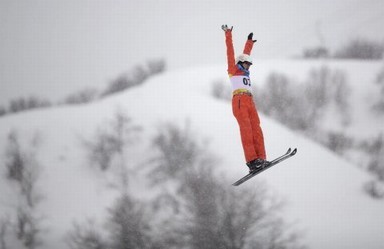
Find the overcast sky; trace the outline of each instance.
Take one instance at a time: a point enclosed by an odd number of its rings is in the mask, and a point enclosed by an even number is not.
[[[322,44],[334,49],[352,38],[361,37],[384,41],[384,0],[243,0],[239,1],[213,0],[138,0],[0,0],[0,105],[13,97],[35,95],[49,98],[54,101],[73,91],[87,87],[103,88],[112,79],[135,65],[144,64],[147,60],[161,58],[165,59],[170,70],[199,65],[225,63],[224,35],[220,28],[222,24],[234,25],[235,52],[240,52],[249,32],[253,32],[257,42],[252,55],[256,59],[278,58],[299,55],[305,47],[313,47]],[[253,68],[255,74],[258,69]]]

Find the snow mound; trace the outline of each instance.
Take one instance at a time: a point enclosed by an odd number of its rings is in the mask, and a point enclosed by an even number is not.
[[[246,174],[238,127],[229,102],[212,98],[211,93],[212,83],[218,79],[227,80],[225,65],[192,68],[163,74],[152,78],[142,85],[109,98],[85,105],[69,106],[39,110],[4,117],[0,119],[0,151],[4,153],[8,134],[14,130],[24,137],[22,146],[29,147],[28,137],[37,132],[41,135],[42,141],[38,151],[38,158],[42,166],[38,186],[45,199],[40,203],[45,225],[50,228],[43,248],[66,248],[63,239],[66,232],[71,228],[73,221],[86,217],[97,217],[101,222],[106,214],[106,209],[116,197],[116,193],[102,185],[100,178],[87,165],[80,138],[89,138],[101,124],[112,117],[116,110],[122,110],[144,129],[138,144],[141,152],[133,161],[140,164],[148,154],[148,143],[156,132],[159,123],[170,122],[183,125],[188,119],[201,136],[211,140],[207,150],[213,151],[223,162],[214,167],[226,174],[231,183]],[[305,243],[311,248],[384,248],[384,202],[372,199],[363,192],[363,184],[369,180],[371,176],[337,156],[332,152],[261,114],[260,114],[269,160],[285,152],[288,147],[298,147],[298,153],[292,158],[270,169],[244,184],[251,185],[253,181],[263,180],[274,191],[286,201],[285,218],[305,230]],[[287,61],[259,61],[255,63],[253,83],[260,84],[271,71],[278,70],[289,72],[299,78],[303,78],[311,66],[317,66],[318,62],[310,63],[286,60]],[[15,200],[8,182],[4,180],[5,168],[2,166],[0,186],[0,217],[11,213]],[[367,64],[351,63],[335,63],[331,66],[343,67],[351,71]]]

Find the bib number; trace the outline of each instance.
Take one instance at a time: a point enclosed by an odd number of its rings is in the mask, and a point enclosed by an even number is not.
[[[249,77],[241,75],[236,75],[230,78],[230,80],[232,85],[232,89],[233,91],[239,89],[245,89],[249,91],[251,91],[251,81]]]
[[[250,87],[251,86],[251,82],[249,78],[243,78],[243,84]]]

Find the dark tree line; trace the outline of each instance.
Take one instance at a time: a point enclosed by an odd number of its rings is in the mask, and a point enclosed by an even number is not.
[[[215,248],[302,248],[298,234],[289,229],[282,229],[285,225],[282,219],[278,218],[279,203],[271,201],[262,185],[258,185],[258,189],[233,189],[224,178],[214,171],[217,158],[209,152],[209,147],[207,143],[199,140],[198,136],[192,132],[188,124],[183,128],[169,124],[159,126],[158,134],[154,136],[151,145],[151,154],[157,155],[148,162],[147,175],[149,182],[149,186],[143,186],[157,193],[151,200],[144,200],[129,191],[129,185],[125,185],[127,190],[120,191],[120,196],[109,209],[109,218],[105,222],[105,229],[90,229],[89,222],[82,225],[75,224],[73,230],[69,232],[68,243],[72,249],[99,248]],[[106,149],[105,154],[116,156],[118,151],[128,150],[133,145],[122,138],[121,147],[113,146],[112,152]],[[132,123],[126,123],[125,132],[118,137],[134,137],[137,131]],[[99,132],[93,141],[94,146],[105,139],[99,140],[101,136]],[[117,129],[105,129],[105,133],[112,137],[111,132],[117,134]],[[99,169],[106,173],[115,166],[103,167]],[[86,148],[94,155],[93,147],[88,144]],[[99,158],[100,162],[116,162]],[[134,165],[123,165],[128,170]]]

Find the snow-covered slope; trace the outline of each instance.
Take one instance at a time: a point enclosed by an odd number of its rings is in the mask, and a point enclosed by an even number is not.
[[[211,85],[214,80],[227,78],[224,65],[193,68],[175,72],[169,72],[150,79],[143,85],[106,99],[91,104],[32,111],[4,117],[0,119],[0,152],[4,151],[7,136],[11,130],[17,130],[23,139],[23,146],[29,146],[28,138],[35,132],[40,132],[42,139],[38,152],[41,168],[38,187],[45,198],[40,205],[47,231],[44,248],[66,248],[63,238],[65,234],[72,226],[73,221],[84,219],[84,217],[97,218],[102,221],[109,206],[116,196],[116,192],[102,184],[100,177],[88,167],[83,148],[81,144],[81,138],[89,138],[102,123],[109,120],[117,110],[122,110],[137,124],[143,128],[132,163],[137,164],[145,162],[151,155],[148,142],[157,131],[157,126],[164,121],[183,125],[188,119],[201,136],[210,140],[208,149],[221,158],[221,163],[215,166],[217,170],[225,173],[230,184],[246,173],[238,128],[229,102],[215,99],[211,95]],[[258,179],[266,183],[269,188],[286,201],[285,218],[305,231],[304,242],[311,248],[384,248],[384,202],[372,199],[363,192],[362,184],[371,178],[368,174],[335,155],[330,151],[260,114],[269,158],[273,158],[285,152],[288,147],[298,147],[298,152],[296,156],[260,175]],[[253,84],[260,84],[271,71],[285,72],[295,77],[304,78],[308,70],[322,64],[318,62],[282,61],[255,62]],[[379,64],[344,62],[330,65],[348,70],[350,77],[370,84],[379,68]],[[12,195],[13,191],[8,182],[4,180],[4,168],[2,164],[0,187],[0,217],[10,215],[17,199]],[[357,68],[367,67],[371,73],[366,75],[357,72]],[[146,193],[147,189],[138,187],[137,191]],[[357,83],[357,89],[367,91]]]

